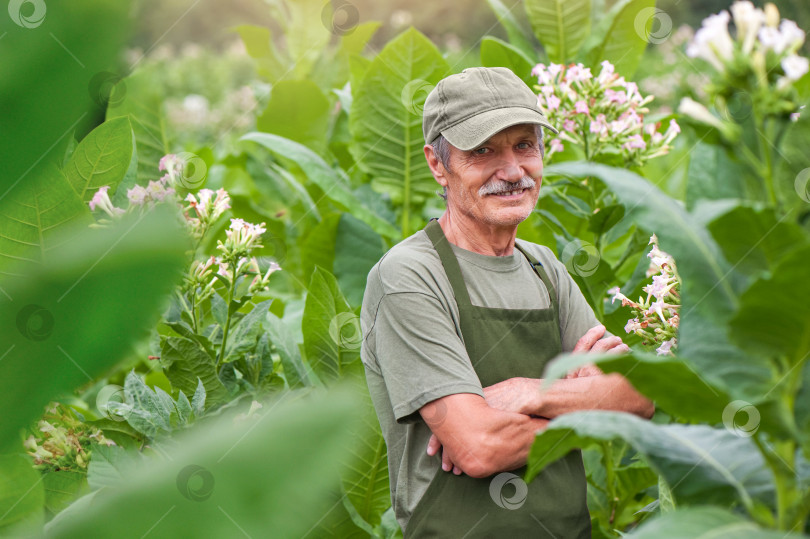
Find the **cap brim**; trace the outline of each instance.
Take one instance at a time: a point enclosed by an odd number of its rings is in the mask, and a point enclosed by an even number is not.
[[[520,124],[539,124],[556,134],[559,132],[551,125],[545,117],[538,112],[524,107],[510,107],[490,110],[471,117],[447,129],[440,131],[451,145],[461,150],[466,151],[476,148],[497,133],[509,127]]]

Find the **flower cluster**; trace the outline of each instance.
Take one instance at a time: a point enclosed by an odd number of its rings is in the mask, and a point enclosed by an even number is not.
[[[226,232],[226,242],[218,241],[217,248],[223,251],[223,257],[227,259],[235,260],[244,256],[252,249],[261,248],[261,235],[266,231],[264,222],[258,225],[248,223],[241,219],[235,218],[231,220],[231,226]]]
[[[653,235],[649,241],[653,246],[648,256],[651,260],[647,273],[647,277],[652,277],[652,283],[647,285],[642,290],[647,293],[646,299],[640,297],[637,303],[629,299],[616,287],[607,292],[612,295],[612,302],[619,298],[624,306],[631,306],[635,316],[626,323],[625,332],[634,333],[640,336],[644,345],[654,347],[659,355],[671,355],[677,346],[677,332],[679,324],[680,292],[680,281],[675,263],[671,256],[659,249],[657,237]]]
[[[798,120],[798,105],[778,101],[774,96],[784,98],[794,83],[810,71],[810,60],[797,54],[805,40],[805,34],[793,20],[781,19],[777,7],[768,2],[763,9],[756,8],[749,0],[741,0],[734,3],[730,8],[731,14],[724,10],[705,19],[686,49],[687,56],[706,60],[724,80],[713,92],[721,96],[725,92],[739,92],[752,77],[763,92],[763,103],[771,109],[764,112],[777,115],[788,114],[793,121]],[[697,109],[692,101],[686,103],[683,113],[691,115]],[[730,35],[729,24],[732,20],[735,28],[735,36]],[[708,111],[700,111],[695,118],[699,121]],[[752,92],[752,98],[757,99],[756,92]]]
[[[621,154],[626,164],[640,166],[647,160],[668,153],[673,140],[680,131],[678,124],[671,119],[665,132],[661,132],[659,123],[644,124],[644,115],[650,111],[645,106],[653,100],[653,96],[642,96],[635,82],[629,82],[615,72],[614,66],[609,61],[603,61],[599,75],[594,76],[590,69],[581,65],[537,64],[531,73],[538,78],[538,103],[552,124],[560,128],[559,137],[549,140],[547,157],[564,149],[564,142],[569,142],[582,148],[587,160],[599,160],[600,156]]]
[[[108,194],[109,186],[104,186],[99,188],[92,198],[89,202],[89,206],[92,211],[101,210],[111,218],[116,218],[125,213],[125,210],[114,206]],[[110,222],[106,219],[102,219],[103,222]]]
[[[38,423],[36,433],[29,436],[24,442],[24,447],[26,451],[34,460],[35,467],[42,470],[76,470],[86,471],[91,454],[90,447],[92,443],[107,445],[115,445],[112,441],[105,438],[101,431],[80,421],[68,410],[55,402],[47,407],[45,415]]]
[[[184,171],[185,163],[181,158],[174,154],[167,154],[160,159],[159,164],[159,171],[164,171],[167,173],[159,180],[164,184],[176,185],[182,177]]]
[[[192,233],[196,236],[201,237],[209,227],[211,223],[215,222],[226,210],[230,209],[230,198],[228,194],[224,189],[220,189],[215,192],[209,189],[200,189],[196,196],[190,192],[184,200],[190,204],[185,209],[186,219],[192,229]],[[194,210],[195,217],[190,215],[191,210]]]

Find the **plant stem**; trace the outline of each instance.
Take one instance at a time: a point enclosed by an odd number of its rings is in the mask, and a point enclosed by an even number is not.
[[[192,289],[191,293],[191,297],[190,306],[192,321],[192,327],[194,332],[197,333],[198,329],[198,325],[196,313],[196,292],[197,288],[195,284],[193,291]]]
[[[765,121],[756,117],[757,131],[757,136],[759,144],[760,153],[764,162],[764,170],[765,174],[763,179],[765,184],[765,189],[770,205],[777,207],[777,202],[773,182],[773,172],[772,153],[768,146],[769,142],[765,134]]]
[[[616,505],[618,500],[616,493],[616,483],[613,459],[613,442],[610,441],[603,445],[603,452],[605,461],[606,479],[606,485],[608,493],[610,510],[609,517],[609,522],[612,524],[615,518]]]
[[[219,357],[217,361],[216,368],[218,370],[223,360],[232,316],[231,311],[231,304],[233,297],[237,275],[235,265],[234,267],[234,274],[229,287],[227,306],[227,312],[225,326],[223,329],[223,337],[220,349]]]
[[[798,493],[795,487],[795,475],[793,464],[796,446],[794,440],[775,442],[773,448],[768,448],[760,438],[761,437],[754,435],[754,441],[764,458],[773,475],[777,498],[777,528],[781,530],[790,530],[795,524],[790,517],[794,511],[798,497]]]

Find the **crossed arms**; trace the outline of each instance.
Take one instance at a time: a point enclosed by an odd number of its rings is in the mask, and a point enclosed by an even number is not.
[[[485,398],[469,393],[448,395],[426,404],[419,411],[432,433],[426,452],[433,457],[441,449],[443,470],[478,478],[488,477],[492,474],[521,467],[525,464],[537,431],[545,428],[549,420],[562,414],[578,410],[601,409],[623,411],[649,418],[654,414],[654,404],[640,394],[619,374],[603,374],[595,365],[586,365],[564,379],[556,380],[548,391],[541,391],[542,379],[511,378],[483,389]],[[629,350],[619,337],[604,337],[605,326],[596,326],[588,331],[576,344],[573,353],[621,353]]]

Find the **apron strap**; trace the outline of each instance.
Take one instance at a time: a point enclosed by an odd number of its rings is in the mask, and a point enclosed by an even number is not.
[[[439,223],[437,218],[432,218],[425,227],[426,232],[438,253],[446,274],[451,284],[458,305],[471,305],[469,295],[456,257]]]
[[[425,230],[439,256],[452,287],[458,304],[471,305],[469,295],[456,257],[439,223],[437,218],[431,218],[427,224]],[[559,313],[558,302],[556,292],[550,280],[541,263],[519,246],[516,240],[515,246],[529,261],[533,269],[543,282],[548,292],[550,300],[550,305],[554,311],[556,317]]]
[[[538,261],[529,253],[525,250],[515,241],[515,247],[527,258],[535,272],[542,280],[548,292],[551,306],[554,310],[555,316],[559,315],[558,301],[556,292],[542,264]]]

